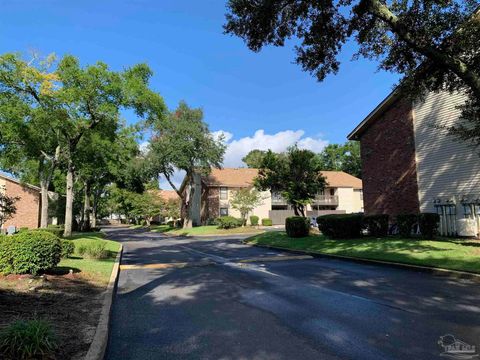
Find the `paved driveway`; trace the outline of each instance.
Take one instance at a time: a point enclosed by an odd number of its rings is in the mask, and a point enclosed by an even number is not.
[[[111,337],[106,358],[111,360],[126,359],[303,359],[440,359],[442,349],[438,343],[440,336],[450,334],[480,349],[480,284],[467,280],[454,280],[406,270],[325,259],[298,257],[291,254],[242,245],[239,238],[218,239],[192,238],[167,238],[162,235],[130,230],[114,230],[110,236],[123,242],[125,248],[118,290],[113,308]]]

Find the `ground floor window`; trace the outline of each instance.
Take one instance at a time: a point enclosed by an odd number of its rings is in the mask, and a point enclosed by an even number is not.
[[[220,210],[220,216],[228,216],[228,208],[226,207],[221,207]]]

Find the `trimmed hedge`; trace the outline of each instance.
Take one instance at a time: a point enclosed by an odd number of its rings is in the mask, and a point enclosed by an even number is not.
[[[331,214],[317,217],[317,222],[319,230],[326,236],[330,238],[338,239],[357,238],[362,235],[363,223],[363,214]]]
[[[26,274],[24,273],[36,274],[40,272],[54,267],[59,263],[62,252],[61,240],[57,236],[47,231],[34,230],[26,231],[10,236],[0,238],[0,272],[6,274],[10,273],[17,274]]]
[[[68,240],[62,239],[64,240],[61,240],[62,251],[61,254],[61,258],[67,258],[74,254],[75,248],[75,246],[72,240]]]
[[[417,223],[418,219],[418,214],[401,214],[396,216],[396,221],[400,237],[401,236],[407,238],[411,236],[413,226]]]
[[[262,222],[262,226],[272,226],[273,224],[272,220],[268,218],[263,218],[261,222]]]
[[[253,216],[250,216],[250,222],[251,226],[257,226],[259,222],[259,217],[255,215],[251,215]]]
[[[64,229],[63,225],[48,225],[48,227],[46,228],[37,229],[40,231],[47,231],[55,235],[60,238],[63,237]]]
[[[298,216],[293,217],[288,217],[285,222],[286,232],[288,236],[294,238],[298,238],[305,237],[309,235],[310,225],[310,219]]]
[[[219,229],[228,229],[235,228],[239,227],[243,225],[243,221],[242,219],[238,219],[234,217],[230,216],[221,216],[216,219],[216,224]]]
[[[435,213],[422,213],[418,215],[418,221],[420,232],[422,237],[426,239],[434,239],[437,233],[440,219],[439,215]]]
[[[364,216],[363,221],[364,228],[368,231],[369,235],[375,237],[384,237],[388,235],[389,215],[383,214],[378,215],[372,215]]]

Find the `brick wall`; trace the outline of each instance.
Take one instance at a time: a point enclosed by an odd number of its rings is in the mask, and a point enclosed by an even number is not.
[[[362,134],[360,139],[361,147],[364,206],[365,214],[388,214],[393,216],[403,213],[419,213],[418,188],[415,155],[415,149],[412,107],[409,101],[400,99],[396,102]]]
[[[202,198],[202,223],[210,219],[216,219],[219,215],[219,187],[204,187]]]
[[[15,204],[17,209],[15,215],[3,225],[4,228],[13,225],[19,228],[23,227],[34,228],[38,228],[39,224],[40,210],[40,192],[36,190],[9,180],[5,180],[5,191],[7,196],[20,198]]]

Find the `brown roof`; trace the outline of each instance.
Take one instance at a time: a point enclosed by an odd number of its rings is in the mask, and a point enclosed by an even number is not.
[[[203,178],[203,180],[207,185],[212,186],[242,187],[248,187],[253,186],[253,182],[254,178],[258,175],[258,169],[246,168],[225,168],[221,169],[212,169],[211,173],[206,177]]]
[[[212,186],[241,187],[248,187],[253,185],[253,180],[258,174],[258,169],[246,168],[225,168],[221,169],[213,169],[208,177],[205,177],[203,180],[207,185]],[[328,186],[333,187],[351,187],[357,189],[362,189],[362,180],[342,171],[322,171],[322,175],[326,178]]]
[[[322,175],[326,178],[328,188],[329,187],[350,187],[356,189],[362,189],[362,180],[349,174],[342,171],[322,171]]]

